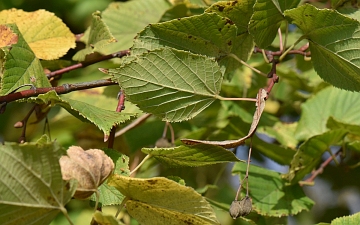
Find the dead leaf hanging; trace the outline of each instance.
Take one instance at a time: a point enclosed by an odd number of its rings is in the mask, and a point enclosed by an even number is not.
[[[111,158],[108,157],[102,150],[96,149],[92,149],[85,151],[80,147],[76,146],[71,146],[67,151],[67,156],[62,156],[60,159],[60,163],[62,175],[63,180],[77,179],[78,184],[74,198],[81,199],[85,199],[91,196],[97,189],[106,179],[110,175],[114,169],[114,164]]]
[[[226,148],[233,148],[241,145],[245,143],[245,140],[252,136],[255,131],[257,127],[262,113],[265,107],[265,103],[267,95],[268,95],[266,90],[264,89],[260,89],[257,95],[256,108],[256,110],[254,114],[252,123],[249,131],[247,135],[244,137],[237,140],[216,141],[195,140],[193,139],[182,139],[181,141],[186,144],[189,145],[193,145],[202,143],[203,144],[209,144],[219,146]]]

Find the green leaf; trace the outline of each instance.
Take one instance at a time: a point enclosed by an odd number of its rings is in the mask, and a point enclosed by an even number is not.
[[[136,115],[132,113],[121,113],[114,111],[104,109],[94,106],[94,104],[84,102],[71,99],[63,96],[61,97],[58,96],[55,91],[51,91],[45,94],[41,94],[36,97],[32,97],[25,100],[27,102],[33,102],[39,104],[47,104],[58,105],[64,108],[70,113],[81,120],[84,121],[90,122],[97,126],[103,132],[105,136],[109,135],[111,128],[115,125],[122,123],[131,118],[131,117]],[[99,99],[94,99],[93,102],[99,101]]]
[[[221,70],[215,61],[206,57],[179,50],[165,48],[145,53],[129,63],[123,65],[117,69],[110,69],[108,73],[114,77],[125,91],[128,100],[137,105],[143,111],[160,117],[166,121],[176,122],[191,119],[217,99],[221,88],[222,76]]]
[[[122,176],[115,175],[110,178],[109,184],[114,186],[129,199],[132,199],[126,201],[126,208],[130,215],[140,222],[148,225],[167,224],[171,225],[184,224],[192,224],[196,225],[209,224],[219,224],[219,223],[211,206],[205,199],[192,188],[184,186],[173,181],[162,177],[147,179],[130,178]]]
[[[360,153],[360,141],[358,140],[356,141],[351,142],[347,144],[346,143],[346,148],[352,150],[352,151],[356,151]]]
[[[248,177],[250,195],[253,200],[253,209],[259,214],[265,216],[274,216],[281,217],[289,215],[295,215],[304,210],[310,210],[315,203],[305,195],[302,189],[298,184],[291,186],[286,186],[286,181],[281,178],[281,174],[267,169],[251,165],[249,171],[249,179]],[[247,165],[243,163],[235,163],[232,172],[241,175],[240,179],[244,178]]]
[[[358,113],[360,110],[360,93],[349,92],[332,87],[328,87],[319,92],[314,96],[301,105],[302,110],[302,114],[297,127],[295,135],[300,140],[304,140],[316,135],[326,132],[329,129],[325,126],[330,116],[338,121],[346,124],[355,125],[360,125],[360,114]]]
[[[167,166],[171,167],[175,167],[190,166],[190,167],[197,166],[202,166],[220,163],[239,161],[233,153],[221,147],[211,145],[203,144],[199,144],[192,146],[180,146],[172,148],[143,148],[142,151],[143,152],[150,155],[158,160]]]
[[[300,181],[303,177],[311,172],[319,163],[324,152],[328,150],[331,145],[338,144],[339,140],[340,142],[348,131],[338,129],[336,130],[332,130],[324,133],[320,135],[315,136],[309,139],[300,146],[293,159],[290,165],[289,173],[283,177],[288,180],[291,184],[295,184]]]
[[[343,129],[347,131],[349,134],[353,134],[359,136],[360,136],[360,126],[358,125],[348,124],[341,122],[340,122],[332,117],[329,117],[329,118],[325,126],[331,130],[339,129]]]
[[[193,53],[205,55],[218,58],[227,54],[230,53],[233,45],[233,39],[235,38],[237,29],[233,22],[228,19],[213,13],[209,14],[205,13],[197,16],[176,19],[166,22],[155,24],[151,24],[142,31],[135,40],[132,49],[132,53],[136,55],[141,54],[147,51],[151,51],[155,49],[162,48],[167,46],[181,50],[191,51]]]
[[[112,34],[111,33],[108,27],[104,22],[101,16],[101,13],[97,11],[97,12],[93,13],[92,16],[92,23],[88,30],[85,32],[87,33],[86,37],[87,39],[85,43],[86,43],[86,48],[79,51],[73,56],[73,60],[80,61],[84,61],[86,56],[87,55],[95,52],[99,52],[103,47],[111,43],[116,42],[116,40]]]
[[[360,213],[358,213],[348,216],[346,216],[334,219],[333,221],[332,219],[331,225],[357,225],[359,223],[360,219]]]
[[[20,87],[26,85],[32,85],[39,88],[42,87],[49,87],[51,86],[47,78],[44,73],[43,69],[40,62],[27,44],[19,30],[15,24],[10,24],[6,25],[0,25],[5,28],[10,28],[12,32],[16,34],[18,39],[16,44],[12,44],[9,52],[5,56],[4,73],[1,80],[1,90],[0,95],[5,95],[10,93],[16,90]]]
[[[240,60],[247,61],[251,55],[254,47],[254,41],[248,30],[248,25],[251,17],[253,13],[253,6],[256,0],[251,0],[249,1],[220,1],[210,6],[206,11],[208,13],[215,12],[221,16],[229,18],[230,20],[234,22],[238,29],[236,38],[232,42],[233,45],[231,53],[235,54]],[[233,71],[241,65],[238,61],[232,58],[227,57],[227,58],[221,60],[220,63],[227,66],[227,70],[225,73]]]
[[[96,211],[93,216],[93,218],[97,223],[99,225],[123,225],[123,223],[122,223],[113,216],[111,215],[104,215],[103,212],[97,211]]]
[[[360,53],[359,39],[360,35],[360,22],[345,16],[335,11],[326,9],[318,9],[311,5],[306,4],[300,7],[285,12],[286,18],[292,23],[296,24],[304,33],[304,38],[309,39],[311,55],[314,68],[322,79],[335,86],[344,89],[354,91],[360,91],[360,61],[358,56]]]
[[[57,59],[66,54],[69,49],[75,47],[75,37],[66,25],[62,22],[60,18],[56,17],[55,14],[44,10],[39,10],[32,12],[24,12],[23,10],[13,9],[8,10],[4,10],[0,12],[0,24],[5,24],[16,23],[25,40],[29,45],[31,49],[35,54],[37,58],[48,60]]]
[[[56,142],[50,143],[44,143],[43,139],[37,143],[28,143],[24,144],[10,143],[6,143],[0,146],[0,175],[1,179],[0,192],[0,221],[15,225],[26,224],[49,224],[56,216],[60,212],[66,213],[65,205],[69,202],[75,191],[76,186],[74,181],[67,182],[63,181],[59,164],[59,158],[64,153]]]
[[[265,48],[271,44],[275,38],[279,27],[280,27],[281,23],[284,19],[278,0],[271,0],[273,1],[265,0],[257,0],[253,8],[254,12],[249,23],[249,32],[253,35],[256,45],[261,48]]]
[[[297,125],[297,123],[290,123],[276,122],[274,126],[270,127],[269,126],[265,127],[259,127],[256,132],[263,133],[264,133],[269,136],[274,138],[283,146],[288,147],[294,150],[297,146],[298,142],[294,135]]]
[[[99,198],[99,202],[102,206],[115,205],[120,205],[123,200],[125,197],[114,187],[107,184],[107,182],[104,182],[98,189],[100,194]],[[114,174],[122,175],[123,176],[128,176],[130,175],[129,164],[129,157],[120,153],[117,151],[110,149],[103,149],[103,150],[106,154],[108,156],[112,159],[115,165]],[[96,194],[93,194],[90,199],[91,201],[96,202]]]
[[[133,1],[121,2],[115,2],[110,4],[107,9],[103,11],[102,16],[104,23],[109,27],[110,31],[114,36],[118,42],[110,44],[101,49],[100,52],[104,54],[108,54],[112,53],[116,51],[128,49],[132,46],[133,40],[137,33],[150,23],[155,23],[159,21],[166,10],[170,8],[171,4],[167,1],[163,0],[131,0]]]

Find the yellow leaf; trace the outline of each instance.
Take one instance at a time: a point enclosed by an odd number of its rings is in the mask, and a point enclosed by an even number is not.
[[[64,23],[52,13],[44,10],[39,10],[32,12],[24,12],[23,10],[13,9],[8,10],[4,10],[0,12],[0,24],[16,23],[25,40],[35,54],[37,58],[48,60],[57,59],[66,54],[69,49],[75,47],[75,37]]]

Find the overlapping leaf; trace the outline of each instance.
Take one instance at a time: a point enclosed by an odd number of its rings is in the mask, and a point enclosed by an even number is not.
[[[324,152],[329,149],[330,145],[339,144],[339,141],[342,140],[347,131],[342,129],[338,129],[336,130],[332,130],[320,135],[315,136],[309,139],[301,145],[299,149],[296,153],[291,163],[289,173],[284,176],[291,184],[295,184],[302,179],[306,175],[312,171],[319,163]]]
[[[114,186],[123,194],[131,200],[126,200],[126,208],[130,215],[136,219],[141,223],[151,224],[149,225],[162,224],[176,225],[179,224],[194,224],[198,225],[207,224],[219,224],[214,212],[209,203],[199,194],[196,191],[189,187],[184,186],[173,181],[162,177],[147,179],[130,178],[122,176],[115,175],[110,179],[109,184]]]
[[[131,116],[135,116],[135,114],[129,113],[120,113],[113,111],[104,109],[97,107],[92,104],[83,102],[76,100],[71,99],[63,96],[61,98],[53,91],[48,92],[48,93],[26,99],[27,102],[32,102],[40,104],[55,104],[59,105],[65,109],[70,113],[83,121],[87,121],[92,123],[96,125],[101,131],[103,131],[105,136],[109,134],[111,129],[114,125],[122,123],[130,119]]]
[[[298,0],[280,0],[282,1],[274,0],[257,0],[254,6],[254,13],[250,20],[249,27],[250,32],[254,37],[256,45],[261,48],[264,48],[271,44],[273,41],[281,24],[281,22],[285,20],[283,13],[284,10],[292,8],[297,6],[300,1]]]
[[[0,24],[4,24],[15,23],[18,27],[24,38],[32,50],[35,54],[37,58],[49,60],[60,58],[61,56],[65,55],[68,50],[75,47],[75,38],[67,26],[57,17],[54,14],[44,10],[39,10],[32,12],[24,12],[23,10],[13,9],[8,10],[4,10],[0,12]]]
[[[67,182],[63,182],[59,164],[59,158],[63,153],[57,143],[44,143],[43,140],[37,143],[28,143],[24,144],[8,143],[0,146],[0,174],[1,178],[0,193],[0,220],[4,224],[12,224],[16,225],[25,224],[49,224],[60,211],[66,213],[65,204],[69,202],[75,190],[76,186],[73,181]]]
[[[171,148],[143,148],[142,151],[143,152],[150,155],[158,160],[167,166],[171,167],[194,166],[202,166],[220,163],[228,162],[239,161],[233,153],[221,147],[210,145],[202,144],[191,146],[182,146]]]
[[[190,51],[194,53],[206,55],[212,57],[221,57],[231,52],[233,41],[236,35],[236,26],[228,19],[213,13],[209,14],[201,14],[201,15],[178,19],[156,24],[151,24],[142,31],[135,40],[132,49],[132,54],[140,54],[147,51],[167,46],[182,50]]]
[[[99,188],[99,202],[102,206],[113,205],[120,205],[124,198],[124,197],[115,187],[108,185],[105,181]],[[115,174],[116,174],[124,176],[129,176],[130,173],[129,168],[129,159],[127,156],[120,153],[114,150],[110,149],[104,149],[105,153],[112,159],[115,165],[114,175]],[[96,202],[96,196],[97,195],[93,194],[90,199],[91,201]]]
[[[1,80],[1,88],[0,95],[5,95],[10,93],[15,90],[24,85],[32,85],[36,87],[47,87],[51,86],[47,78],[44,73],[40,61],[36,57],[24,39],[22,35],[15,24],[2,25],[2,27],[7,30],[10,29],[17,37],[17,42],[12,44],[10,50],[4,50],[9,52],[5,54],[4,73]],[[6,46],[3,48],[7,48]]]
[[[354,225],[358,224],[358,223],[360,220],[360,213],[355,213],[355,214],[348,216],[340,217],[333,220],[332,219],[331,225]]]
[[[307,4],[300,7],[285,12],[287,19],[292,23],[296,24],[304,33],[304,38],[309,39],[312,60],[314,68],[322,79],[339,88],[355,91],[360,91],[360,46],[359,42],[360,34],[360,22],[345,16],[335,11],[326,9],[321,10]]]
[[[318,93],[303,104],[302,105],[302,114],[297,127],[296,133],[295,133],[298,139],[303,140],[307,139],[315,135],[321,134],[328,130],[326,126],[327,121],[330,116],[339,121],[340,122],[351,125],[360,125],[360,114],[358,113],[360,109],[360,93],[349,92],[332,87],[328,87]]]
[[[302,189],[298,184],[291,186],[287,186],[285,180],[281,179],[281,174],[267,169],[251,165],[249,171],[249,176],[248,180],[249,184],[250,195],[253,200],[253,210],[264,216],[274,216],[281,217],[289,215],[295,215],[304,210],[310,210],[315,203],[305,195]],[[240,178],[244,178],[247,164],[241,163],[236,163],[232,171],[235,174],[241,174]]]
[[[160,0],[134,0],[130,2],[115,2],[110,4],[107,9],[103,11],[102,16],[103,20],[108,27],[110,31],[114,36],[118,42],[110,44],[100,50],[101,53],[105,54],[109,54],[118,51],[130,48],[132,46],[133,40],[137,33],[150,23],[155,23],[159,21],[166,10],[172,6],[168,1]]]
[[[254,12],[251,18],[249,25],[249,31],[254,37],[256,45],[261,48],[264,48],[271,44],[275,37],[278,29],[280,27],[281,23],[284,19],[278,0],[271,1],[265,0],[257,0],[254,6]]]
[[[139,108],[145,112],[153,114],[160,117],[164,120],[174,122],[191,119],[212,103],[219,95],[222,79],[222,73],[219,67],[215,61],[206,57],[179,50],[165,48],[142,54],[128,64],[123,65],[117,69],[110,69],[109,72],[118,82],[125,92],[128,100],[138,105]]]
[[[297,125],[297,123],[286,123],[278,122],[272,127],[261,127],[256,131],[260,133],[264,133],[271,137],[275,138],[282,146],[288,147],[292,149],[294,149],[297,147],[298,141],[295,137],[294,135]]]
[[[90,27],[85,34],[86,42],[86,48],[79,51],[73,56],[73,60],[82,61],[86,60],[85,59],[86,55],[96,52],[100,50],[105,46],[111,43],[116,42],[116,40],[111,33],[107,25],[106,25],[101,17],[101,13],[99,12],[95,12],[92,16],[92,23]]]
[[[235,54],[238,58],[244,61],[248,60],[250,56],[254,46],[254,41],[248,30],[248,25],[251,17],[253,13],[253,5],[255,4],[255,0],[249,1],[220,1],[210,6],[206,11],[207,13],[214,12],[224,17],[229,18],[233,22],[234,22],[238,29],[237,30],[236,38],[232,42],[233,45],[231,53]],[[232,58],[225,58],[220,61],[220,63],[226,65],[227,69],[229,72],[237,68],[241,65],[239,62]]]

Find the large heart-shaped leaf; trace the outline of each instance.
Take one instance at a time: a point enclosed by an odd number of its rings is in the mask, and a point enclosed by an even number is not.
[[[47,143],[40,142],[36,143],[28,143],[24,144],[6,143],[0,146],[0,175],[1,179],[0,192],[0,220],[2,224],[16,225],[29,224],[49,224],[60,211],[66,213],[65,204],[69,202],[75,191],[76,186],[73,181],[67,182],[63,181],[59,164],[59,158],[63,153],[57,143]]]
[[[145,112],[154,114],[162,118],[163,120],[175,122],[191,119],[217,99],[220,91],[223,76],[219,66],[215,61],[207,57],[169,48],[151,51],[143,54],[137,57],[129,63],[123,65],[117,69],[110,69],[109,72],[118,82],[125,92],[127,99],[133,103],[137,104],[139,108]]]

